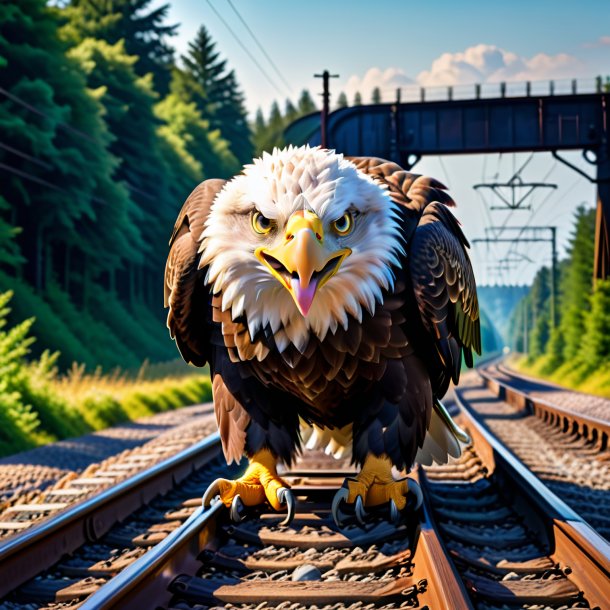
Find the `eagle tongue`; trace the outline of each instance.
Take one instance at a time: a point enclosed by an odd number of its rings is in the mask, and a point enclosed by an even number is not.
[[[291,282],[295,301],[299,309],[303,316],[307,316],[312,304],[316,291],[318,282],[317,278],[312,278],[308,285],[304,288],[301,286],[300,279],[292,277]]]

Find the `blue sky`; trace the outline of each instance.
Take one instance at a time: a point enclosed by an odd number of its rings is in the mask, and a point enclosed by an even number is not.
[[[181,55],[201,24],[205,24],[244,89],[250,113],[261,107],[266,113],[273,100],[295,99],[304,87],[317,94],[321,85],[312,75],[325,69],[341,75],[331,83],[334,96],[345,90],[351,100],[355,91],[361,91],[366,103],[374,86],[379,86],[388,102],[396,87],[412,83],[414,87],[455,85],[456,89],[477,82],[515,81],[581,78],[583,84],[599,74],[610,75],[610,0],[552,1],[529,0],[495,1],[364,1],[310,0],[306,2],[233,0],[233,4],[275,62],[289,86],[285,86],[253,42],[227,0],[171,0],[169,22],[181,24],[173,43]],[[458,214],[469,237],[481,236],[490,219],[472,185],[484,178],[508,179],[528,155],[511,156],[457,156],[423,159],[414,171],[431,174],[448,184],[458,203]],[[552,160],[550,155],[539,154],[528,166],[523,179],[539,180],[546,175],[560,187],[548,199],[545,191],[534,197],[534,224],[558,224],[560,252],[564,251],[570,233],[572,212],[580,202],[592,207],[596,198],[593,185]],[[525,262],[499,279],[504,282],[530,281],[538,265],[549,261],[543,245],[528,252],[534,263]],[[479,282],[491,281],[486,262],[504,255],[499,246],[494,254],[476,249],[472,254]],[[276,83],[276,88],[268,82],[210,7],[211,3]],[[530,213],[521,210],[510,217],[509,224],[528,223]],[[492,212],[492,222],[497,225],[507,220],[504,212]],[[565,155],[580,166],[586,167],[575,153]]]

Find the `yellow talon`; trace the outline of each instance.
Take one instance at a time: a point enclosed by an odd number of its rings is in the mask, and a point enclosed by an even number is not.
[[[278,475],[276,469],[277,460],[268,449],[263,449],[252,456],[249,466],[243,476],[236,480],[217,479],[219,497],[225,506],[231,507],[234,498],[239,495],[244,506],[254,506],[262,504],[266,498],[271,506],[276,510],[282,510],[282,504],[278,495],[278,490],[289,487]]]
[[[404,479],[397,481],[393,479],[391,471],[392,464],[389,458],[384,455],[378,457],[369,453],[359,474],[355,478],[346,480],[348,492],[347,503],[355,503],[358,496],[363,498],[365,506],[369,507],[389,503],[392,499],[399,511],[404,509],[407,502],[408,480]]]

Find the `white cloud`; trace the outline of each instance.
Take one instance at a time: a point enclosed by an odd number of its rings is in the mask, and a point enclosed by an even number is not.
[[[585,76],[583,63],[574,56],[563,53],[552,55],[541,53],[528,58],[516,54],[493,45],[479,44],[455,53],[444,53],[433,61],[430,68],[421,72],[414,78],[409,77],[402,69],[393,67],[382,70],[377,67],[370,68],[363,77],[352,75],[343,88],[351,105],[356,91],[361,92],[364,103],[369,103],[373,89],[378,86],[382,93],[382,100],[386,102],[393,101],[396,88],[412,86],[431,87],[480,83],[517,82],[556,79],[565,79]],[[600,41],[607,38],[610,45],[610,37],[602,37]]]
[[[522,57],[493,45],[480,44],[456,53],[445,53],[433,61],[431,69],[422,71],[417,77],[417,82],[422,86],[442,86],[488,82],[518,81],[572,78],[581,75],[583,66],[581,62],[573,56],[563,53],[555,55],[540,53],[530,58]]]
[[[393,67],[382,70],[380,68],[374,67],[368,70],[362,78],[356,75],[352,75],[342,89],[347,96],[350,104],[352,103],[356,92],[361,92],[363,103],[370,103],[372,94],[375,87],[379,87],[381,91],[383,101],[389,101],[394,99],[396,89],[402,87],[414,84],[414,80],[406,75],[402,69]]]

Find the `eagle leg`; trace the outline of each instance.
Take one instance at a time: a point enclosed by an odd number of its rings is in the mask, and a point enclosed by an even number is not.
[[[276,511],[281,511],[284,506],[288,509],[288,515],[285,521],[289,523],[294,515],[294,499],[287,483],[278,476],[276,468],[277,458],[267,449],[262,449],[254,454],[249,461],[249,465],[243,476],[235,480],[217,479],[209,486],[203,496],[203,506],[208,507],[211,503],[213,498],[218,495],[221,501],[227,508],[231,508],[231,516],[237,520],[243,506],[257,506],[267,501]]]
[[[404,510],[407,505],[407,496],[410,491],[414,497],[415,510],[421,503],[421,492],[416,482],[407,478],[396,481],[391,474],[392,462],[384,453],[379,457],[369,453],[359,474],[354,478],[347,478],[333,500],[332,512],[337,524],[341,526],[340,507],[342,502],[354,505],[357,519],[362,523],[363,519],[362,511],[357,509],[359,504],[364,498],[364,507],[377,507],[388,504],[391,520],[395,522],[400,519],[400,511]]]

